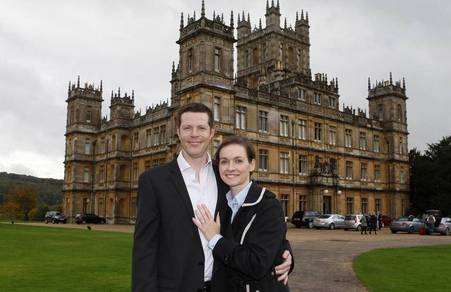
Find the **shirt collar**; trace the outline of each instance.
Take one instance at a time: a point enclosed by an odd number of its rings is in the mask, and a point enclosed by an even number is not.
[[[177,158],[177,162],[181,172],[183,172],[188,169],[192,167],[185,158],[182,153],[182,151],[181,150]],[[207,162],[204,166],[204,167],[209,166],[212,162],[210,154],[207,151]]]
[[[243,204],[247,196],[249,190],[252,184],[252,181],[250,181],[239,193],[234,196],[232,194],[230,190],[226,195],[227,200],[229,207],[235,199],[239,207]]]

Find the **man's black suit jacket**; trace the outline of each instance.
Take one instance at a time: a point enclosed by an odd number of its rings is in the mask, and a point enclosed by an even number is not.
[[[139,178],[138,201],[138,210],[135,228],[132,264],[132,291],[136,292],[177,291],[196,291],[203,286],[204,278],[204,255],[200,238],[197,227],[191,222],[194,215],[193,209],[186,186],[175,158],[173,161],[165,165],[145,171]],[[223,214],[225,208],[227,208],[225,194],[228,189],[220,179],[215,167],[215,173],[218,184],[218,198],[215,215],[219,212]],[[212,279],[213,286],[222,285],[220,279]],[[216,264],[213,269],[213,276],[218,267]],[[221,216],[222,220],[226,216]]]

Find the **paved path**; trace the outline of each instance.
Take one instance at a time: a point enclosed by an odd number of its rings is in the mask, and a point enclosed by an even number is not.
[[[360,232],[339,230],[318,230],[298,229],[290,228],[288,238],[292,245],[293,251],[296,261],[296,268],[290,276],[290,283],[291,291],[313,291],[317,292],[328,291],[340,292],[363,291],[367,291],[357,278],[353,271],[352,267],[353,259],[360,254],[373,249],[392,247],[406,247],[426,245],[451,244],[451,236],[446,237],[438,235],[428,236],[421,236],[417,234],[391,234],[387,228],[376,235],[360,235]]]
[[[289,228],[288,237],[292,246],[296,264],[295,268],[289,279],[291,291],[309,291],[320,292],[327,291],[342,292],[366,291],[365,287],[360,283],[353,271],[352,266],[353,260],[357,255],[373,249],[392,247],[405,247],[425,245],[451,244],[451,236],[446,237],[438,235],[428,236],[421,236],[417,234],[391,234],[388,229],[383,230],[376,235],[360,235],[360,232],[339,230],[316,230]],[[95,225],[89,224],[93,230],[122,232],[133,233],[134,227],[129,225]],[[59,228],[77,228],[86,229],[86,225],[68,224],[59,224],[27,223],[27,225],[44,226]]]

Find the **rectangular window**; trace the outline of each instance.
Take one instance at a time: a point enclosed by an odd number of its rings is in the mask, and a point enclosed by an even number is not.
[[[314,98],[314,104],[321,105],[321,94],[317,93],[315,93]]]
[[[268,169],[268,150],[262,149],[260,149],[259,152],[259,170],[262,171],[267,171]]]
[[[285,217],[288,216],[288,209],[289,195],[287,194],[281,194],[280,197],[280,202],[282,206],[282,207]]]
[[[165,144],[166,142],[166,125],[162,125],[161,127],[160,125],[160,144]]]
[[[361,213],[364,214],[368,214],[368,199],[366,198],[361,198]]]
[[[368,163],[361,163],[361,180],[366,180],[368,179],[367,164]]]
[[[381,179],[381,168],[379,164],[375,164],[374,167],[374,180],[376,181],[380,181]]]
[[[91,153],[91,144],[88,138],[85,142],[85,150],[84,148],[85,152],[84,150],[85,154],[84,152],[85,155],[90,155]]]
[[[403,184],[406,182],[405,176],[406,178],[404,170],[401,170],[400,173],[400,183]]]
[[[305,120],[300,119],[299,121],[298,119],[298,137],[299,139],[306,140],[307,138],[307,121]]]
[[[193,66],[193,48],[190,48],[188,51],[188,72],[192,72]]]
[[[345,174],[346,179],[353,179],[353,162],[351,161],[346,161],[346,165]]]
[[[102,165],[101,164],[99,171],[99,180],[101,183],[105,182],[105,167]]]
[[[302,175],[306,175],[308,170],[307,157],[306,155],[299,155],[299,174]]]
[[[214,69],[216,72],[220,72],[220,68],[221,64],[220,62],[221,58],[221,49],[217,48],[215,48],[214,51]]]
[[[373,138],[373,151],[379,153],[380,151],[380,139],[378,135],[374,135]]]
[[[359,139],[359,146],[361,150],[367,150],[367,140],[366,133],[364,132],[360,132]]]
[[[329,97],[329,107],[334,108],[336,108],[336,103],[337,105],[336,98],[334,97]]]
[[[268,132],[268,112],[264,111],[259,111],[259,131],[264,132]]]
[[[347,197],[346,200],[346,208],[347,214],[354,214],[354,198],[351,197]]]
[[[237,105],[235,112],[235,124],[236,128],[244,130],[246,129],[246,107],[238,106]]]
[[[332,126],[329,126],[329,144],[332,145],[336,145],[336,127]]]
[[[83,182],[85,183],[89,183],[90,179],[90,173],[89,168],[84,168],[83,175]]]
[[[289,173],[288,172],[289,166],[289,153],[287,152],[281,152],[280,155],[280,173],[285,174]]]
[[[151,147],[152,145],[152,133],[151,129],[147,129],[146,132],[146,147]]]
[[[133,142],[134,148],[135,150],[139,149],[139,133],[137,132],[136,131],[133,135]],[[107,147],[108,149],[108,146]]]
[[[351,148],[352,146],[352,130],[348,129],[345,129],[345,147]]]
[[[305,195],[299,195],[299,210],[302,211],[306,211],[307,209],[307,199]]]
[[[86,123],[91,123],[92,119],[92,113],[89,109],[86,113]]]
[[[153,146],[159,145],[159,137],[160,139],[159,132],[159,127],[155,127],[154,129],[153,127],[153,134],[152,132],[153,142]]]
[[[322,139],[322,124],[320,123],[315,123],[314,136],[314,140],[318,142],[320,142]]]
[[[288,136],[288,132],[289,124],[288,116],[284,115],[281,115],[280,118],[280,124],[279,126],[280,136],[286,137]]]
[[[380,213],[381,211],[381,205],[382,207],[381,203],[381,199],[376,198],[375,201],[375,212]]]
[[[213,112],[213,116],[215,121],[219,121],[220,119],[220,98],[218,97],[214,97]]]

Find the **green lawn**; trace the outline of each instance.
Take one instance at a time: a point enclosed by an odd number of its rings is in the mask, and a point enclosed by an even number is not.
[[[370,291],[382,291],[386,292],[393,291],[451,291],[451,245],[441,245],[439,246],[387,249],[374,250],[358,256],[354,262],[354,269],[358,277]]]
[[[132,234],[71,229],[0,224],[0,291],[125,291],[130,291]]]

